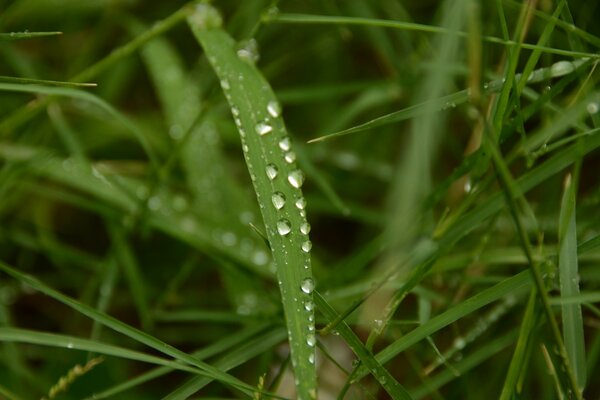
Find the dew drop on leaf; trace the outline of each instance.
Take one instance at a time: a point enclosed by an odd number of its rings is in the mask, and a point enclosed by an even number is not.
[[[275,179],[277,177],[278,173],[278,169],[276,165],[271,163],[270,163],[266,165],[265,170],[267,176],[271,181]]]
[[[273,193],[272,198],[272,202],[275,208],[278,210],[282,209],[284,207],[286,200],[285,195],[281,192],[278,191]]]
[[[276,101],[272,100],[274,101],[270,101],[267,105],[267,110],[268,114],[275,118],[279,117],[281,113],[281,108],[280,104]]]
[[[306,201],[304,197],[300,197],[295,203],[296,207],[300,210],[304,210],[306,206]]]
[[[302,171],[298,169],[291,171],[288,175],[288,181],[290,185],[297,189],[301,188],[304,182],[304,175]]]
[[[278,144],[280,149],[283,151],[289,151],[291,148],[291,142],[289,138],[290,137],[286,137],[282,139],[281,139]]]
[[[260,122],[255,125],[255,130],[259,135],[263,136],[271,132],[273,128],[272,127],[272,126],[265,122]]]
[[[304,253],[309,253],[312,248],[312,242],[309,240],[305,241],[304,241],[301,246],[302,251],[306,252]]]
[[[305,235],[309,234],[311,227],[309,223],[308,222],[304,222],[300,227],[300,232]]]
[[[285,219],[280,219],[277,223],[277,231],[281,236],[285,236],[289,234],[291,230],[291,224],[289,220]]]
[[[315,286],[314,283],[313,279],[309,277],[302,280],[301,285],[301,289],[303,293],[309,294],[313,291]]]
[[[296,159],[296,154],[292,151],[288,152],[284,155],[284,157],[285,161],[289,164],[293,163]]]

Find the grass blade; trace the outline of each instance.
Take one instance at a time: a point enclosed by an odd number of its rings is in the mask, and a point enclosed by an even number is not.
[[[253,393],[253,387],[242,382],[238,379],[175,348],[146,333],[128,325],[104,313],[100,312],[89,306],[75,300],[53,289],[29,275],[20,272],[4,263],[0,262],[0,270],[13,277],[23,283],[37,290],[100,323],[109,328],[158,351],[193,366],[198,368],[208,375],[226,384],[237,388],[243,392],[250,395]]]
[[[109,356],[118,357],[167,367],[196,374],[205,374],[205,372],[182,363],[173,361],[117,346],[112,345],[92,340],[63,335],[23,329],[0,327],[0,341],[19,343],[24,343],[78,350],[88,351]]]
[[[41,37],[54,36],[61,35],[64,33],[57,31],[53,31],[49,32],[20,32],[0,33],[0,40],[4,41],[8,41],[34,38]]]
[[[314,333],[314,319],[312,293],[314,287],[310,261],[311,244],[307,236],[310,229],[305,216],[305,201],[301,191],[304,175],[296,166],[294,153],[282,119],[280,106],[268,83],[256,68],[246,51],[236,53],[235,42],[226,32],[220,29],[221,17],[215,9],[205,4],[198,4],[195,13],[188,18],[188,22],[195,36],[201,45],[219,78],[221,85],[228,100],[239,131],[246,161],[262,214],[277,270],[278,278],[286,320],[294,370],[296,375],[297,396],[301,399],[316,399],[316,374],[314,362],[316,339]]]
[[[302,24],[362,25],[404,30],[410,30],[447,35],[452,35],[460,37],[468,37],[468,33],[436,26],[405,22],[377,19],[353,17],[313,15],[303,14],[277,14],[267,18],[266,22],[277,23]],[[531,50],[537,50],[545,53],[576,57],[582,57],[599,58],[599,54],[567,50],[548,47],[525,43],[521,43],[511,40],[505,40],[497,37],[487,36],[481,36],[483,41],[510,47],[520,47]]]
[[[393,399],[406,400],[413,399],[406,390],[375,358],[346,323],[342,322],[336,325],[336,329],[359,359],[368,369],[386,391]],[[338,319],[338,314],[317,291],[315,297],[316,304],[318,308],[325,316],[330,321],[334,321]]]
[[[575,195],[576,185],[568,174],[566,179],[559,220],[559,272],[561,297],[566,298],[579,295],[579,279],[577,245],[576,219],[576,205]],[[562,304],[562,316],[564,343],[580,389],[582,391],[586,384],[586,369],[585,342],[581,306],[577,304]]]
[[[413,345],[452,323],[470,314],[474,311],[483,307],[488,304],[508,295],[513,295],[517,292],[527,287],[531,284],[531,278],[528,271],[524,271],[493,286],[463,301],[463,302],[432,318],[426,323],[409,332],[376,354],[376,359],[383,365],[399,354]],[[363,377],[366,373],[365,368],[361,367],[357,372],[358,377]]]

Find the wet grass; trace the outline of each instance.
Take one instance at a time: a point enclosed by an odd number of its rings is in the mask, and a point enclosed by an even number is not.
[[[51,398],[206,398],[393,399],[516,398],[596,398],[600,389],[593,377],[600,373],[600,273],[598,150],[600,143],[600,92],[598,86],[599,5],[584,1],[522,2],[503,0],[483,4],[470,0],[435,2],[427,7],[391,1],[272,3],[267,1],[206,3],[101,1],[87,4],[70,0],[59,6],[40,0],[15,0],[0,13],[0,163],[0,397],[10,399]]]

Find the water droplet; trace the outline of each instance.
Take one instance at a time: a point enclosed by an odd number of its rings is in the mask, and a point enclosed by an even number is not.
[[[290,233],[291,229],[291,224],[289,220],[285,219],[280,219],[277,223],[277,230],[279,234],[279,235],[284,236],[288,235]]]
[[[311,353],[308,358],[308,362],[311,364],[314,364],[315,360],[315,358],[314,354]]]
[[[277,166],[271,163],[266,165],[265,170],[267,176],[270,180],[274,180],[277,176],[278,174],[278,170]]]
[[[236,53],[239,58],[244,61],[251,63],[256,63],[259,59],[260,55],[259,54],[258,45],[257,41],[253,38],[240,42]]]
[[[291,171],[288,175],[288,181],[290,185],[297,189],[301,188],[304,182],[304,175],[302,171],[298,169]]]
[[[295,202],[295,206],[300,210],[304,210],[306,206],[306,200],[303,198],[305,197],[301,197]]]
[[[311,229],[311,227],[309,223],[308,222],[304,222],[300,227],[300,232],[305,235],[308,235]]]
[[[255,130],[259,135],[263,136],[271,132],[273,128],[272,127],[272,126],[265,122],[260,122],[255,125]]]
[[[304,307],[306,311],[312,311],[314,308],[314,303],[310,300],[308,300],[304,302]]]
[[[587,106],[586,108],[588,113],[591,114],[596,114],[600,110],[600,106],[595,102],[590,102]]]
[[[284,157],[285,161],[289,164],[293,163],[296,159],[296,154],[292,151],[288,152],[284,155]]]
[[[286,138],[281,139],[278,144],[280,149],[283,151],[289,151],[291,148],[291,142],[289,138],[288,137],[284,137]]]
[[[286,200],[285,195],[281,192],[278,191],[273,193],[272,198],[272,202],[275,208],[278,210],[282,209],[284,207]]]
[[[230,85],[228,80],[226,79],[222,79],[220,82],[221,86],[223,89],[224,90],[228,90],[230,89]]]
[[[301,249],[306,253],[310,252],[310,251],[312,248],[312,242],[309,240],[305,241],[304,241],[301,246]]]
[[[280,116],[281,112],[281,108],[280,104],[276,101],[272,100],[274,101],[270,101],[267,105],[267,112],[274,118],[276,118]]]
[[[567,61],[559,61],[551,66],[551,76],[556,77],[568,74],[574,71],[575,69],[574,65],[571,62]]]
[[[311,347],[314,347],[316,344],[316,338],[314,334],[308,334],[306,340],[307,344]]]
[[[69,342],[69,343],[66,344],[66,347],[70,349],[74,348],[74,344]]]
[[[309,294],[313,291],[315,286],[312,278],[309,277],[304,279],[303,280],[301,283],[301,289],[304,293]]]

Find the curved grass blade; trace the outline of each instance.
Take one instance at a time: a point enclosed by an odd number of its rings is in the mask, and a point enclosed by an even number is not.
[[[410,400],[412,398],[405,388],[392,376],[390,372],[381,365],[370,352],[346,323],[342,321],[341,323],[337,324],[336,329],[359,359],[378,381],[385,390],[393,399],[404,400]],[[318,308],[330,322],[338,319],[338,314],[318,292],[315,292],[315,300]]]
[[[384,364],[399,354],[413,345],[452,323],[497,300],[508,295],[512,295],[528,287],[531,283],[531,277],[529,271],[524,271],[497,284],[465,300],[461,303],[432,318],[426,323],[409,332],[399,339],[394,342],[378,353],[375,357],[380,364]],[[365,367],[361,367],[355,372],[358,378],[364,377],[366,373]]]
[[[24,85],[8,83],[0,83],[0,91],[9,91],[50,95],[63,96],[87,101],[101,108],[130,131],[139,142],[144,149],[151,163],[156,169],[159,164],[158,159],[153,149],[150,145],[143,131],[135,124],[124,115],[118,111],[109,104],[100,98],[90,93],[72,88],[67,88],[51,87],[36,85]]]
[[[30,275],[24,274],[0,261],[0,270],[27,285],[62,303],[84,315],[100,323],[109,328],[162,353],[171,356],[177,360],[198,368],[204,373],[225,384],[236,388],[246,394],[251,395],[253,392],[253,387],[226,373],[213,366],[209,365],[182,351],[142,331],[130,326],[119,320],[104,313],[100,312],[89,306],[71,298],[51,288]]]
[[[265,21],[271,23],[312,24],[345,25],[355,25],[372,26],[395,29],[410,30],[447,35],[452,35],[460,37],[468,37],[468,33],[438,26],[428,25],[399,21],[354,17],[301,14],[277,14],[267,17]],[[600,58],[598,54],[560,49],[532,44],[524,43],[520,43],[513,40],[505,40],[497,37],[489,36],[480,36],[483,41],[510,47],[519,47],[530,50],[537,50],[545,53],[576,57],[581,57]]]
[[[88,351],[109,356],[111,356],[158,365],[196,374],[207,374],[197,368],[181,363],[136,351],[125,348],[104,343],[93,340],[74,337],[70,336],[24,329],[0,327],[0,341],[16,343],[24,343],[78,350]]]
[[[577,246],[576,217],[576,185],[568,174],[566,179],[559,220],[559,273],[561,297],[567,298],[580,295]],[[584,330],[581,305],[577,304],[562,304],[562,322],[564,342],[580,391],[586,386],[586,363]]]
[[[236,367],[281,343],[286,337],[286,333],[284,327],[277,327],[266,333],[253,339],[249,340],[241,346],[225,354],[214,363],[215,367],[227,371]],[[173,392],[164,397],[163,400],[186,400],[193,394],[207,385],[214,379],[203,376],[198,376],[189,380]],[[277,396],[270,395],[267,397],[264,392],[265,397],[277,398]]]
[[[308,238],[310,227],[306,221],[305,202],[301,189],[304,179],[304,173],[296,167],[295,156],[281,116],[280,106],[268,83],[252,62],[253,58],[246,50],[236,51],[234,40],[220,28],[222,18],[215,9],[205,4],[198,4],[195,13],[188,18],[188,22],[196,38],[204,50],[219,79],[238,128],[246,161],[261,211],[275,262],[287,326],[293,366],[295,371],[297,395],[299,399],[316,399],[316,373],[314,361],[316,340],[314,332],[314,318],[312,294],[314,287],[311,270],[310,255],[311,242]]]
[[[246,328],[222,339],[200,350],[193,352],[192,355],[198,359],[203,360],[216,355],[242,343],[248,342],[255,336],[263,341],[268,339],[276,331],[271,324],[263,324]],[[175,370],[169,367],[158,367],[153,369],[119,384],[92,395],[86,400],[97,400],[110,397],[152,380],[161,377]],[[264,333],[265,329],[268,329],[268,333]],[[237,348],[233,350],[237,352]]]

